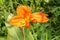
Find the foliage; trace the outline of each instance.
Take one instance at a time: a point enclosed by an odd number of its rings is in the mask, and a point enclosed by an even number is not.
[[[1,37],[0,37],[0,40],[4,40],[4,38],[7,39],[5,37],[7,37],[8,39],[12,37],[10,35],[12,34],[13,36],[12,38],[13,40],[22,40],[21,36],[22,37],[22,35],[21,32],[19,32],[20,29],[19,28],[11,27],[11,25],[9,24],[8,20],[9,21],[8,18],[10,18],[11,16],[16,14],[16,9],[18,5],[27,5],[30,6],[33,10],[32,10],[32,14],[33,12],[40,11],[40,12],[45,12],[47,15],[48,18],[49,18],[49,22],[48,23],[37,23],[37,24],[33,24],[33,23],[31,23],[31,28],[30,29],[25,29],[25,31],[24,31],[26,35],[25,35],[26,36],[26,39],[25,40],[33,40],[34,39],[34,40],[59,40],[60,39],[60,0],[0,0],[0,35]],[[17,33],[16,35],[15,33]],[[7,36],[9,36],[8,38]],[[14,39],[13,37],[15,37]],[[20,37],[19,39],[18,37]],[[1,38],[3,38],[1,39]],[[15,39],[15,38],[17,38]],[[34,10],[34,11],[33,11]],[[20,38],[21,38],[21,39]],[[31,38],[32,38],[32,39]]]

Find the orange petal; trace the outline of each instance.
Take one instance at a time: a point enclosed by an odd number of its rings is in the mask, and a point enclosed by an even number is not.
[[[31,15],[30,20],[30,22],[36,23],[38,21],[33,17],[35,16]]]
[[[40,22],[44,23],[42,22],[48,22],[49,19],[46,17],[42,17],[42,18]]]
[[[18,6],[17,9],[17,15],[21,16],[21,15],[25,16],[30,14],[31,10],[30,7],[22,5],[20,6]]]
[[[28,28],[30,28],[30,24],[28,22],[25,27]]]
[[[31,19],[32,22],[40,22],[41,18],[41,16],[37,13],[33,13]]]
[[[39,21],[43,23],[44,22],[48,22],[49,19],[47,18],[45,13],[40,13],[41,19],[41,21]]]
[[[25,24],[26,24],[24,19],[19,17],[20,16],[15,16],[10,19],[10,24],[14,26],[21,27],[25,26]]]
[[[34,23],[38,22],[34,19],[35,20],[32,20],[30,21]]]
[[[37,12],[33,14],[32,15],[32,20],[34,20],[38,22],[47,22],[48,20],[48,18],[47,18],[45,13]]]

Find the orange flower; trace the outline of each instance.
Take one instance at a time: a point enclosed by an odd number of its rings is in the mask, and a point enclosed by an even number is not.
[[[18,6],[17,9],[17,15],[12,17],[10,20],[10,24],[14,26],[20,27],[24,27],[25,25],[26,28],[30,28],[30,24],[28,23],[32,22],[34,23],[39,22],[43,22],[41,23],[46,22],[48,21],[48,17],[47,19],[46,14],[39,12],[37,12],[33,14],[31,14],[31,8],[30,8],[27,6],[21,5],[23,6]]]
[[[46,14],[39,12],[35,12],[37,13],[33,13],[31,18],[31,22],[35,22],[33,23],[39,22],[43,22],[41,23],[46,22],[48,21],[48,17],[47,19]]]

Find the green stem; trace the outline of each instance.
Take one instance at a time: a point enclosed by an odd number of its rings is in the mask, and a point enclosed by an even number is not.
[[[48,40],[48,33],[46,31],[46,40]]]
[[[21,28],[22,38],[24,40],[25,40],[24,32],[24,28]]]

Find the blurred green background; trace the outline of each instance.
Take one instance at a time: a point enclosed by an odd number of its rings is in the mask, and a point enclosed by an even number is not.
[[[37,26],[35,27],[33,27],[33,30],[32,28],[30,29],[29,29],[34,37],[35,38],[36,36],[36,39],[33,40],[45,40],[44,38],[44,34],[46,34],[45,37],[46,35],[46,40],[56,40],[60,40],[60,0],[0,0],[0,40],[8,40],[6,39],[8,34],[7,32],[7,28],[5,22],[6,24],[8,16],[12,14],[16,14],[16,9],[18,5],[27,5],[31,7],[32,9],[32,13],[35,12],[39,12],[37,11],[44,12],[46,13],[48,18],[49,18],[49,22],[47,23],[42,23],[38,24],[37,22],[37,24],[33,24],[31,23],[32,26]],[[44,27],[39,27],[42,26]],[[37,37],[36,35],[37,33]]]

